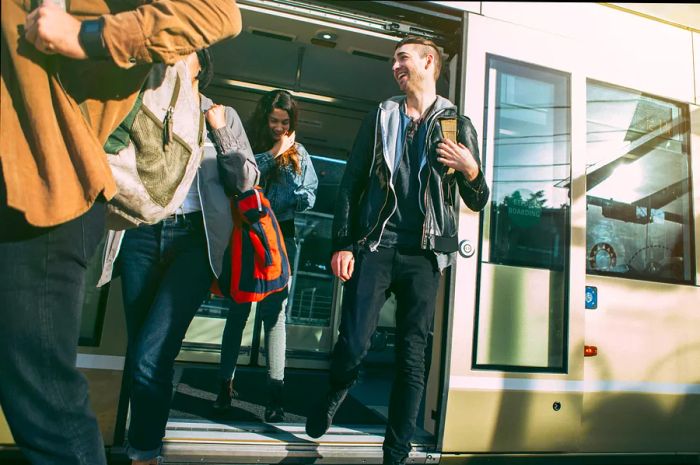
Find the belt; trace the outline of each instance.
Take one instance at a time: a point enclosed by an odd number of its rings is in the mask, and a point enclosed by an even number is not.
[[[183,213],[175,213],[165,218],[164,217],[164,221],[176,221],[181,218],[190,220],[195,219],[202,216],[202,211],[193,211],[195,212]]]

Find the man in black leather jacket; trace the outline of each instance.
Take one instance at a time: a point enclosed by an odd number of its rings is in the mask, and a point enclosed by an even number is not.
[[[392,389],[384,448],[384,464],[403,464],[408,456],[424,387],[425,350],[433,322],[436,296],[441,272],[453,262],[458,247],[455,196],[457,190],[468,208],[478,212],[486,205],[489,193],[479,162],[476,131],[468,118],[461,116],[449,100],[436,95],[436,81],[440,71],[441,55],[433,42],[419,38],[407,38],[398,43],[394,55],[393,74],[404,95],[384,101],[364,121],[358,134],[340,186],[334,220],[332,270],[345,284],[340,336],[332,357],[329,393],[309,416],[305,429],[311,437],[320,437],[327,431],[337,410],[357,377],[360,364],[370,346],[370,339],[377,326],[380,311],[390,292],[396,294],[396,376]]]

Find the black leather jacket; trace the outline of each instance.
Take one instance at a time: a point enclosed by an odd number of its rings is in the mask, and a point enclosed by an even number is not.
[[[357,136],[340,185],[333,225],[333,250],[349,250],[354,246],[364,246],[374,250],[378,247],[386,223],[396,208],[396,199],[390,174],[393,168],[400,120],[400,109],[405,97],[395,97],[380,104],[364,121]],[[425,215],[422,234],[421,247],[439,253],[450,254],[458,250],[457,225],[455,214],[455,196],[457,190],[467,206],[474,211],[482,210],[488,200],[489,192],[482,171],[471,183],[459,172],[447,173],[448,169],[437,160],[436,148],[442,137],[440,121],[445,118],[458,118],[458,141],[467,147],[479,162],[478,142],[475,129],[468,118],[458,114],[456,107],[446,99],[439,97],[427,118],[428,130],[425,149],[425,162],[421,164],[419,175],[421,201],[418,206]]]

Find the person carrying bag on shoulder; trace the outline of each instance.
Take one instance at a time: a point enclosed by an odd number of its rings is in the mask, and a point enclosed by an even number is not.
[[[274,211],[283,239],[282,243],[288,255],[288,263],[294,263],[296,252],[295,230],[294,219],[297,213],[313,208],[315,202],[318,180],[310,156],[302,144],[295,141],[295,131],[298,118],[297,103],[289,92],[282,90],[274,90],[265,94],[258,103],[252,120],[251,137],[261,175],[264,194],[269,199],[270,213]],[[257,304],[256,317],[264,323],[268,365],[267,400],[264,416],[266,422],[280,422],[284,420],[283,396],[286,343],[286,303],[288,295],[288,285],[279,292],[271,293]],[[220,412],[230,409],[233,395],[233,379],[243,331],[251,309],[251,304],[231,302],[222,340],[222,353],[220,365],[219,393],[213,407]]]
[[[175,213],[153,224],[142,223],[125,231],[111,231],[104,262],[103,277],[111,276],[111,264],[116,263],[116,270],[120,274],[128,338],[127,359],[125,373],[131,408],[131,418],[128,434],[127,454],[137,465],[150,463],[159,456],[170,407],[174,363],[187,329],[197,310],[208,293],[212,280],[221,273],[224,254],[233,226],[228,192],[250,190],[258,180],[258,171],[251,148],[238,116],[232,108],[217,105],[199,93],[214,75],[211,60],[207,49],[188,56],[185,61],[186,82],[197,101],[197,110],[189,118],[189,124],[199,132],[204,140],[202,161],[197,161],[191,180]],[[174,138],[186,122],[173,118]],[[163,140],[155,130],[151,144],[157,147]],[[206,130],[201,122],[203,114],[206,121]]]

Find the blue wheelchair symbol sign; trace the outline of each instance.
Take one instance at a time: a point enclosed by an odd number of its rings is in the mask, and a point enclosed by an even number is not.
[[[585,301],[585,309],[597,309],[597,287],[591,286],[586,286]]]

